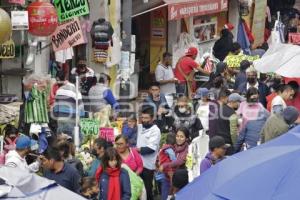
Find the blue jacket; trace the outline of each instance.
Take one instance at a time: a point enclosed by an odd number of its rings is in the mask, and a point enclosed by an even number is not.
[[[119,200],[130,200],[131,198],[131,186],[129,176],[127,171],[126,170],[126,169],[121,168],[120,178],[121,190],[121,199]],[[101,174],[99,184],[100,185],[99,200],[107,200],[108,195],[109,183],[109,177],[108,175],[105,171]]]
[[[260,133],[269,115],[268,111],[265,110],[259,113],[259,117],[255,120],[249,120],[241,131],[238,137],[237,142],[235,145],[235,149],[237,153],[238,152],[242,150],[241,149],[244,142],[246,144],[248,149],[257,146],[257,143],[260,139]]]
[[[127,122],[125,122],[124,124],[123,122],[122,133],[122,134],[128,138],[128,140],[130,147],[136,147],[137,141],[137,127],[133,128],[131,128],[129,127]]]
[[[259,101],[266,109],[267,105],[267,102],[266,97],[270,94],[270,90],[266,84],[259,82],[258,86],[259,94]],[[245,95],[247,91],[247,82],[246,82],[242,84],[238,87],[238,89],[239,93]]]

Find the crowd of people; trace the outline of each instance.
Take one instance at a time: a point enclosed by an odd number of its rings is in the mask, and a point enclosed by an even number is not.
[[[50,98],[51,116],[55,122],[49,127],[53,134],[44,151],[39,154],[35,153],[37,143],[30,136],[21,135],[15,127],[9,125],[5,132],[5,166],[19,168],[29,173],[38,172],[43,176],[74,192],[79,194],[88,199],[111,200],[147,199],[152,200],[158,195],[164,200],[173,198],[190,180],[188,163],[191,143],[205,136],[209,137],[207,144],[208,148],[202,152],[202,160],[196,160],[198,175],[203,173],[217,163],[238,152],[247,150],[280,136],[296,125],[299,115],[299,106],[296,99],[300,96],[299,85],[295,82],[284,83],[283,78],[277,76],[265,79],[257,73],[248,60],[241,61],[239,71],[231,69],[226,62],[226,57],[230,52],[235,53],[241,48],[233,42],[229,31],[224,30],[220,41],[216,44],[215,53],[221,61],[215,66],[214,72],[207,72],[195,60],[199,51],[192,46],[183,57],[177,63],[174,72],[171,67],[171,53],[165,53],[155,73],[156,80],[149,87],[149,95],[141,103],[140,110],[128,113],[122,126],[121,133],[115,137],[114,142],[107,141],[103,138],[95,138],[90,147],[81,148],[80,155],[89,160],[87,166],[78,157],[74,143],[74,128],[76,120],[76,104],[78,100],[80,117],[90,117],[102,120],[103,116],[101,112],[107,109],[112,111],[108,118],[113,121],[124,112],[110,89],[110,77],[106,74],[100,74],[98,81],[93,70],[87,67],[85,61],[80,61],[76,69],[72,70],[72,74],[67,81],[63,72],[57,72],[56,84],[52,88]],[[196,69],[209,77],[209,81],[195,90],[192,80],[193,74]],[[76,91],[75,82],[75,75],[80,75],[80,91]],[[221,49],[222,44],[231,45],[231,49]],[[80,142],[84,142],[84,135],[80,134]]]

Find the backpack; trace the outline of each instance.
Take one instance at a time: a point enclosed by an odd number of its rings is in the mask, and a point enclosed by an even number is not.
[[[138,200],[140,197],[143,191],[144,185],[144,183],[142,179],[126,165],[124,164],[122,164],[122,168],[126,169],[128,173],[130,179],[131,189],[131,200]]]

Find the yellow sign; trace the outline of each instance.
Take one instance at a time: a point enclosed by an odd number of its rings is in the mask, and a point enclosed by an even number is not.
[[[255,0],[255,8],[253,17],[252,32],[253,33],[255,37],[254,46],[258,46],[262,44],[264,41],[264,32],[265,28],[266,12],[267,0]]]
[[[7,41],[0,45],[0,58],[3,59],[14,58],[15,56],[15,45],[13,40],[11,39]]]

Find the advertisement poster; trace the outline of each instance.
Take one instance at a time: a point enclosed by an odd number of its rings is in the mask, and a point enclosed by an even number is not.
[[[89,14],[89,8],[87,0],[54,0],[54,5],[57,11],[59,20],[60,22],[65,21],[72,18]]]
[[[57,51],[65,49],[81,44],[85,42],[84,39],[81,27],[78,18],[73,19],[59,25],[56,30],[51,36],[51,39],[54,51]]]
[[[14,58],[15,56],[15,45],[13,40],[11,39],[6,42],[0,45],[0,59],[5,59]]]
[[[12,29],[15,30],[28,30],[29,28],[29,22],[28,15],[28,11],[11,11],[11,15]]]

